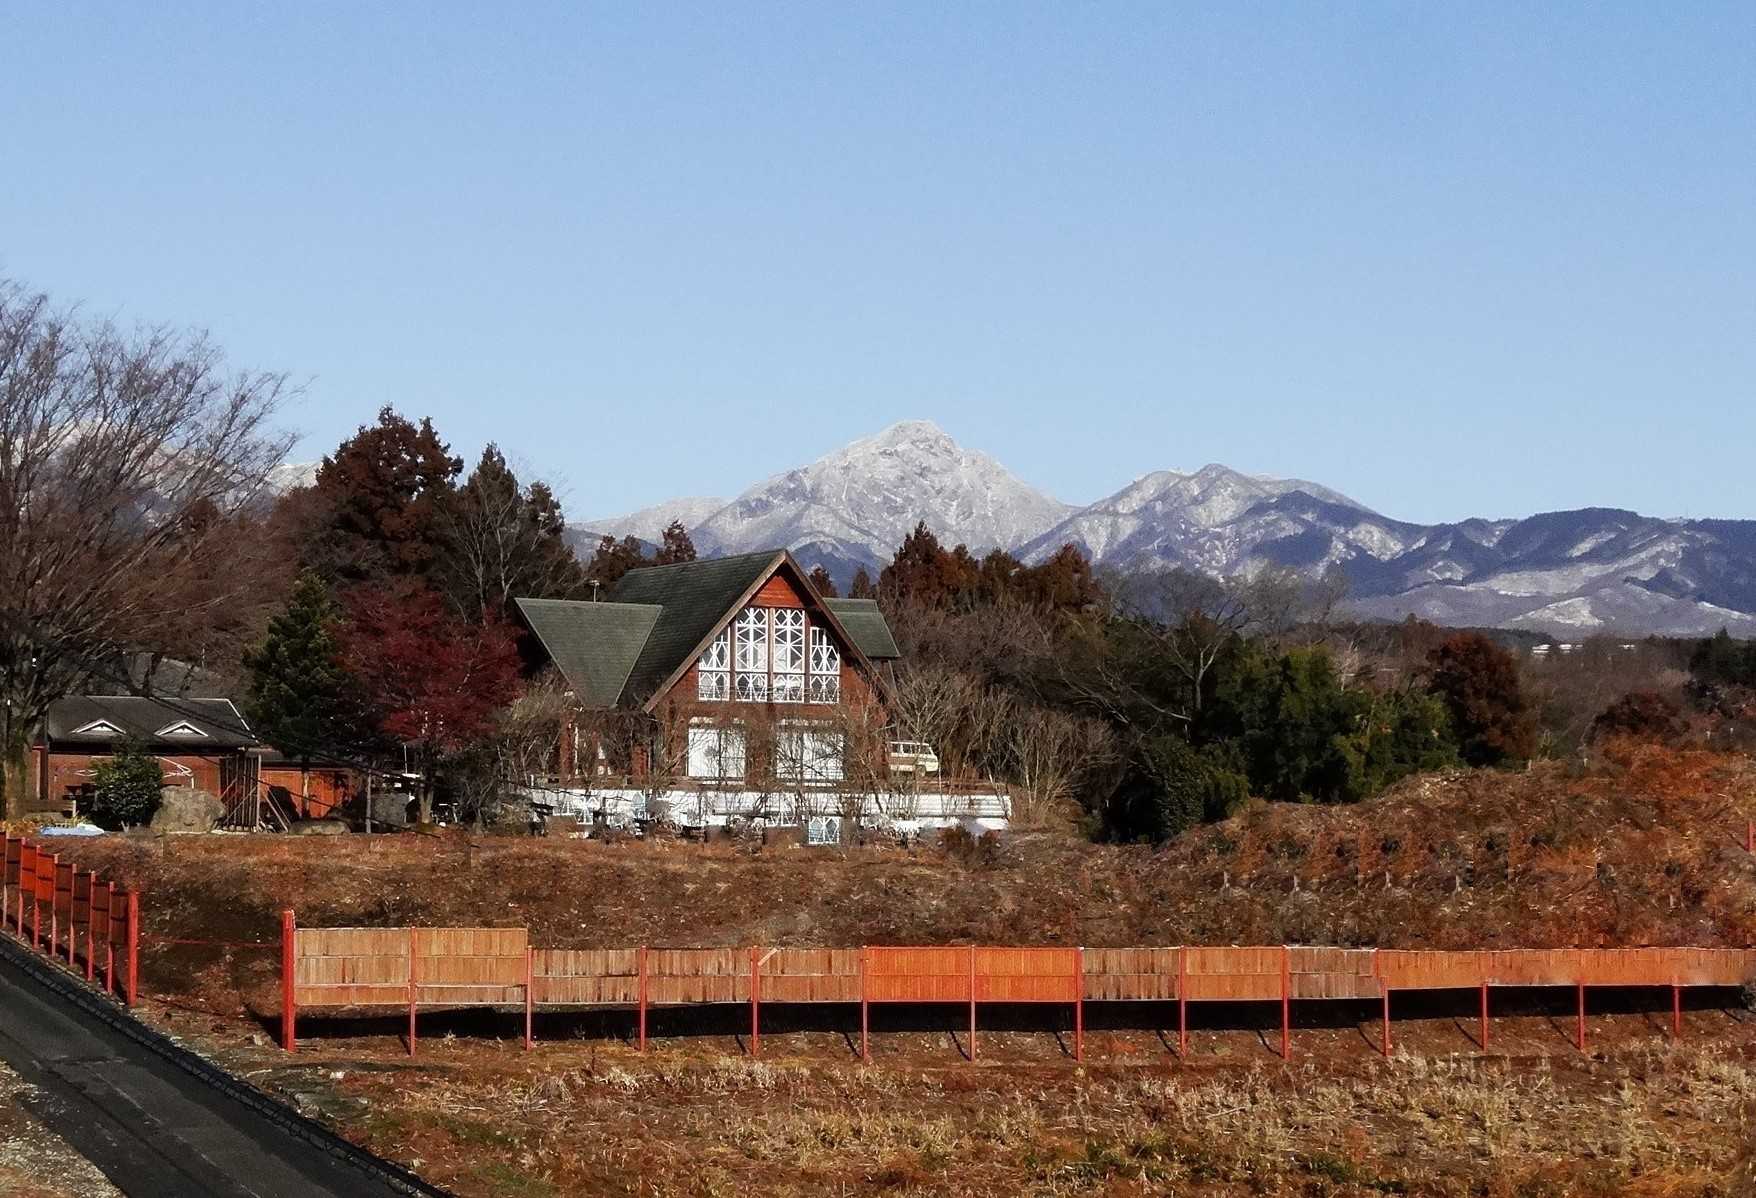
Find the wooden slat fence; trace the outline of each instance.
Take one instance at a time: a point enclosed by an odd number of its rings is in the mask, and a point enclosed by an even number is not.
[[[294,929],[290,911],[286,914],[284,1007],[409,1007],[412,1051],[414,1009],[422,1005],[527,1007],[527,1041],[533,1008],[636,1008],[642,1048],[649,1008],[733,1004],[751,1006],[751,1051],[759,1044],[761,1003],[843,1003],[861,1007],[862,1053],[867,1053],[868,1008],[873,1004],[966,1004],[970,1021],[969,1056],[975,1056],[976,1011],[980,1004],[1047,1003],[1073,1007],[1076,1057],[1082,1056],[1084,1003],[1176,1002],[1180,1044],[1186,1051],[1189,1002],[1279,1002],[1283,1054],[1290,1052],[1291,1004],[1296,1001],[1374,1001],[1381,1003],[1387,1052],[1392,996],[1397,991],[1480,989],[1485,1045],[1490,988],[1570,986],[1578,990],[1582,1047],[1586,987],[1670,987],[1679,1031],[1683,987],[1744,985],[1756,979],[1756,950],[1681,948],[1451,951],[1354,949],[1318,946],[1206,946],[1077,948],[958,946],[532,949],[523,929]],[[286,1045],[292,1048],[292,1019],[282,1021]],[[70,895],[77,910],[80,892],[76,883]]]
[[[5,835],[3,872],[0,876],[0,931],[6,931],[131,1005],[137,997],[139,916],[137,895],[130,891],[120,891],[96,872],[62,860],[45,845],[27,838]]]

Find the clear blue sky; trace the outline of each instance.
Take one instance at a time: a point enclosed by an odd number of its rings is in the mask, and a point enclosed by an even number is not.
[[[1394,515],[1425,521],[1603,503],[1659,513],[1756,517],[1756,4],[1068,6],[768,6],[21,4],[0,13],[0,270],[106,316],[207,326],[238,364],[286,370],[306,384],[300,456],[317,457],[385,403],[430,416],[463,453],[496,439],[516,462],[558,481],[575,517],[625,510],[680,493],[726,494],[900,418],[926,417],[1063,499],[1089,502],[1149,470],[1206,463],[1318,479]]]

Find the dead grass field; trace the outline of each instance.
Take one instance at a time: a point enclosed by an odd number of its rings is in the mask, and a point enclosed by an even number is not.
[[[1287,1065],[1246,1017],[1199,1028],[1187,1063],[1143,1016],[1087,1035],[1088,1066],[1078,1070],[1051,1029],[983,1032],[980,1065],[964,1064],[946,1022],[881,1030],[872,1067],[858,1065],[843,1028],[783,1031],[766,1017],[761,1060],[747,1058],[733,1028],[707,1021],[637,1057],[616,1019],[543,1020],[537,1053],[519,1052],[512,1016],[424,1017],[420,1057],[404,1056],[398,1025],[301,1023],[308,1040],[290,1060],[273,1048],[274,952],[166,944],[168,939],[274,940],[279,908],[294,905],[303,924],[524,924],[542,946],[925,943],[1140,944],[1288,942],[1447,948],[1756,944],[1756,864],[1739,840],[1756,807],[1756,770],[1746,758],[1633,749],[1586,772],[1545,765],[1521,774],[1463,773],[1418,779],[1357,808],[1257,806],[1164,848],[1090,845],[1055,836],[1016,837],[970,854],[540,841],[473,836],[104,838],[65,850],[144,891],[143,973],[151,1017],[271,1089],[295,1096],[354,1137],[465,1194],[1402,1194],[1532,1198],[1568,1195],[1739,1196],[1756,1192],[1749,1152],[1756,1141],[1756,1022],[1733,994],[1690,1012],[1683,1045],[1665,1039],[1664,997],[1591,1018],[1589,1056],[1574,1050],[1568,1001],[1496,1017],[1491,1054],[1479,1053],[1470,1016],[1434,1009],[1396,1025],[1397,1055],[1381,1060],[1370,1014],[1301,1020]]]

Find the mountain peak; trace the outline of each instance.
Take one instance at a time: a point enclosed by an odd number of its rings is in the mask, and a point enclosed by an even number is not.
[[[915,419],[896,422],[870,437],[855,442],[854,445],[868,444],[880,448],[889,448],[918,446],[938,451],[956,451],[960,449],[955,440],[931,420]]]
[[[862,566],[875,573],[919,522],[947,545],[962,543],[978,554],[997,546],[1036,562],[1071,542],[1102,566],[1126,569],[1178,567],[1226,577],[1273,565],[1316,575],[1339,567],[1350,579],[1352,612],[1396,620],[1411,612],[1449,624],[1693,633],[1725,625],[1756,632],[1756,521],[1667,523],[1611,508],[1548,513],[1522,519],[1421,526],[1390,519],[1329,488],[1303,480],[1248,473],[1214,462],[1193,471],[1154,471],[1090,505],[1075,509],[1027,485],[990,456],[963,447],[931,420],[904,420],[752,486],[730,501],[688,497],[584,528],[654,541],[672,519],[681,519],[705,556],[787,546],[808,566],[822,565],[841,583]]]

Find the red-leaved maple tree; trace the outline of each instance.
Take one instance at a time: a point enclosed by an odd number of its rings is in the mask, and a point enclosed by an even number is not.
[[[480,624],[460,618],[435,591],[416,580],[357,587],[345,599],[350,619],[342,640],[342,662],[359,683],[380,731],[414,750],[421,772],[420,812],[423,823],[431,819],[431,779],[437,762],[480,741],[494,729],[498,713],[520,694],[520,660],[512,628],[496,614]]]

